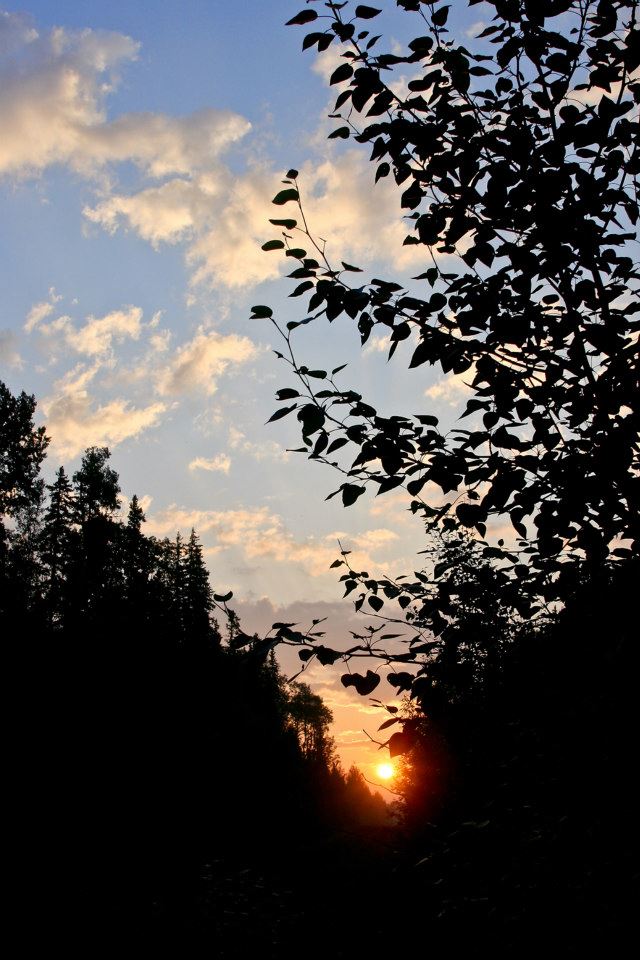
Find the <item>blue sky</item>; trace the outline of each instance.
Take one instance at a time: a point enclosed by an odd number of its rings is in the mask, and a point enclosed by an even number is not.
[[[338,535],[372,573],[413,571],[423,542],[401,493],[361,500],[350,511],[326,497],[340,482],[330,471],[284,451],[300,444],[293,420],[264,426],[275,407],[274,391],[289,384],[287,371],[272,355],[278,344],[269,325],[248,319],[252,303],[270,303],[283,320],[298,318],[305,305],[291,299],[278,253],[264,254],[259,246],[273,235],[270,201],[286,168],[298,167],[312,228],[328,241],[329,256],[357,263],[373,274],[408,278],[424,269],[423,254],[405,246],[397,191],[385,180],[374,188],[366,154],[326,139],[333,96],[326,79],[338,62],[333,47],[321,58],[300,51],[304,30],[283,25],[303,4],[286,0],[110,2],[41,2],[5,8],[0,20],[0,282],[0,375],[12,389],[36,393],[40,416],[52,438],[48,471],[62,463],[72,472],[87,445],[109,445],[126,496],[143,497],[150,533],[171,536],[197,527],[217,589],[234,590],[248,627],[259,629],[288,610],[315,617],[330,614],[332,636],[340,639],[354,622],[329,565],[336,555]],[[466,389],[458,380],[420,371],[408,374],[400,352],[388,366],[383,344],[375,340],[363,354],[351,326],[337,322],[329,332],[321,324],[300,336],[300,356],[323,368],[350,361],[342,380],[386,412],[433,412],[450,422]],[[326,671],[312,678],[339,714],[343,732],[362,719],[347,694]],[[388,2],[381,23],[395,44],[414,34]],[[481,17],[458,2],[454,27],[461,33]]]

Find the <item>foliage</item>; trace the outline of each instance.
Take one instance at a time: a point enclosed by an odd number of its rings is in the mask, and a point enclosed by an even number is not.
[[[496,605],[514,629],[528,620],[545,618],[571,599],[583,582],[607,578],[607,569],[630,562],[640,535],[638,309],[638,269],[632,255],[637,219],[639,53],[636,0],[538,2],[490,0],[495,15],[473,51],[453,40],[447,30],[448,4],[398,0],[398,7],[417,19],[419,33],[404,52],[383,52],[369,28],[380,9],[347,3],[310,4],[291,24],[313,24],[303,48],[340,46],[341,62],[330,80],[341,88],[332,116],[339,124],[330,136],[369,146],[376,180],[393,175],[410,228],[404,243],[424,247],[426,270],[409,283],[375,278],[364,282],[359,267],[334,264],[306,221],[297,170],[290,170],[274,204],[297,208],[271,223],[282,228],[280,244],[295,266],[293,296],[310,296],[305,318],[282,326],[268,306],[254,306],[253,317],[272,321],[284,340],[286,352],[278,354],[298,378],[298,387],[278,391],[282,405],[271,419],[297,413],[306,455],[344,473],[339,492],[346,507],[370,490],[379,495],[404,486],[428,531],[471,533],[466,551],[476,559],[452,578],[448,540],[430,568],[398,583],[349,568],[342,577],[347,594],[361,588],[356,607],[418,628],[407,651],[375,650],[367,636],[347,656],[370,653],[416,666],[456,630],[461,590],[485,577],[484,610],[488,616]],[[471,394],[456,429],[444,434],[433,413],[384,415],[357,392],[339,385],[340,366],[328,373],[299,362],[293,347],[297,328],[344,316],[356,323],[364,346],[374,330],[388,338],[390,359],[405,340],[411,349],[410,369],[433,364],[444,374],[464,378]],[[486,540],[490,525],[506,523],[516,532],[514,544]],[[365,696],[375,688],[379,676],[372,672],[346,680]],[[415,674],[405,672],[398,688],[415,688]],[[407,94],[394,80],[410,71]],[[446,503],[428,497],[433,487],[441,488]],[[423,664],[418,679],[427,683],[431,672]]]
[[[18,517],[20,512],[41,495],[43,483],[39,478],[39,472],[49,441],[43,427],[34,428],[33,417],[36,405],[35,398],[23,392],[15,398],[4,383],[0,382],[0,516]]]
[[[0,521],[8,520],[0,556],[0,631],[10,656],[11,677],[17,681],[10,714],[19,745],[15,782],[21,784],[29,845],[22,852],[26,862],[39,858],[56,863],[56,885],[45,897],[58,922],[94,933],[104,924],[120,931],[132,913],[142,925],[154,910],[181,911],[186,903],[196,903],[196,886],[205,862],[227,858],[237,865],[280,856],[283,843],[295,846],[298,836],[325,836],[355,817],[367,796],[350,795],[329,734],[330,710],[306,685],[289,684],[282,675],[270,645],[244,634],[237,616],[230,614],[227,638],[223,638],[212,615],[215,604],[222,613],[231,594],[213,594],[197,534],[161,540],[144,535],[145,513],[135,495],[123,519],[116,511],[120,485],[107,448],[88,448],[71,482],[62,466],[56,472],[43,508],[40,466],[48,440],[44,428],[34,427],[35,399],[14,398],[0,383],[5,408],[20,413],[20,442],[6,463],[6,476],[28,478],[9,487]],[[19,494],[21,514],[33,518],[29,527],[15,522]]]

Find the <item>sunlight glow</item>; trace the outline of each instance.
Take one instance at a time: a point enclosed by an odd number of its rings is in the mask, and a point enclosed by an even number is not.
[[[386,780],[391,779],[394,775],[395,771],[393,765],[389,763],[382,763],[377,766],[376,771],[379,777]]]

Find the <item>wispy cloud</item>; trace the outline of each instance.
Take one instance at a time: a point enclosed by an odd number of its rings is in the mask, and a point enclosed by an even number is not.
[[[220,454],[212,458],[197,457],[189,463],[188,468],[190,471],[201,470],[212,472],[221,472],[228,475],[231,465],[231,460],[226,454]]]
[[[53,164],[66,164],[84,175],[95,176],[108,165],[131,160],[153,178],[185,173],[208,166],[228,146],[246,134],[250,126],[245,119],[226,110],[204,110],[187,117],[176,118],[154,113],[125,114],[111,121],[106,118],[106,98],[118,85],[120,67],[138,58],[139,44],[125,34],[87,29],[75,32],[58,27],[39,33],[31,19],[23,15],[4,12],[0,18],[0,36],[5,55],[0,74],[0,125],[4,131],[0,145],[0,173],[22,177],[35,175]]]
[[[224,335],[214,331],[207,331],[201,328],[191,340],[179,348],[171,360],[158,374],[158,390],[161,395],[178,395],[198,390],[212,395],[217,389],[217,379],[231,364],[238,365],[254,359],[258,356],[258,349],[249,338],[234,334]]]
[[[453,406],[457,406],[461,401],[469,397],[471,393],[471,389],[469,385],[474,380],[475,372],[473,367],[461,374],[451,374],[446,377],[439,380],[424,391],[424,395],[432,400]]]

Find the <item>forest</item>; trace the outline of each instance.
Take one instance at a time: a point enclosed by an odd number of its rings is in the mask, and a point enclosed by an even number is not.
[[[30,925],[81,940],[87,953],[125,942],[186,955],[271,957],[486,951],[495,957],[626,955],[638,907],[638,836],[636,790],[640,485],[637,222],[639,51],[636,0],[486,0],[491,19],[467,47],[453,40],[447,27],[451,4],[396,0],[416,36],[403,48],[374,33],[378,7],[310,0],[287,26],[305,28],[303,50],[336,51],[331,138],[369,153],[372,204],[378,180],[395,180],[409,246],[423,246],[425,270],[410,281],[369,277],[356,264],[336,262],[306,214],[304,175],[290,168],[276,196],[264,256],[284,258],[300,319],[284,321],[277,306],[256,304],[251,317],[278,338],[277,358],[287,377],[269,422],[289,419],[302,445],[292,452],[337,476],[342,505],[401,491],[425,538],[418,569],[393,579],[356,568],[347,549],[333,563],[339,588],[363,617],[362,632],[333,647],[311,626],[276,622],[264,636],[245,634],[221,569],[212,588],[197,532],[162,541],[144,533],[145,514],[135,495],[122,513],[120,483],[106,447],[89,447],[71,478],[61,466],[50,484],[41,477],[49,439],[36,417],[36,397],[0,386],[0,620],[8,657],[20,859],[29,893]],[[348,385],[349,369],[319,370],[303,335],[313,326],[332,338],[339,323],[355,327],[363,352],[372,336],[382,337],[390,362],[464,378],[468,393],[455,430],[444,429],[434,412],[390,412]],[[372,794],[358,769],[342,770],[330,735],[331,712],[303,677],[308,665],[340,666],[342,687],[380,709],[381,752],[397,763],[394,804]],[[299,657],[301,675],[287,680],[277,658],[284,647]],[[385,679],[397,699],[384,702]]]

